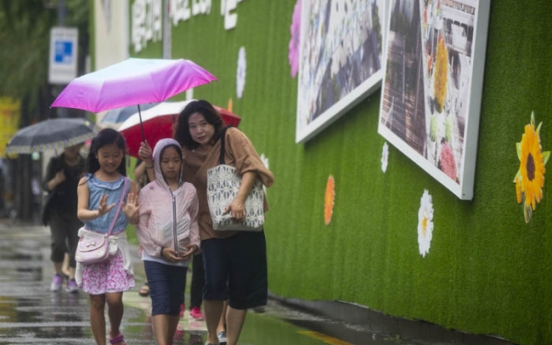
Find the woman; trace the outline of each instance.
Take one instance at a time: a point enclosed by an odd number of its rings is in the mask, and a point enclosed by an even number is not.
[[[51,158],[48,165],[43,187],[48,194],[42,217],[44,225],[50,225],[52,243],[51,260],[54,266],[54,274],[50,288],[51,291],[57,291],[61,289],[64,278],[63,267],[64,260],[67,252],[69,259],[69,267],[66,291],[73,293],[79,292],[75,277],[75,252],[78,241],[78,230],[83,224],[77,217],[77,188],[79,180],[84,175],[85,160],[79,153],[84,144],[77,145],[65,148],[61,156]]]
[[[236,345],[245,320],[247,309],[266,305],[268,291],[265,236],[264,231],[256,232],[234,231],[213,231],[207,199],[207,171],[219,164],[218,160],[221,147],[220,136],[223,125],[222,118],[209,102],[199,99],[188,104],[179,115],[174,137],[182,146],[184,154],[183,180],[191,183],[196,187],[199,203],[198,219],[205,270],[205,283],[203,296],[208,338],[207,344],[218,344],[217,327],[222,311],[224,301],[229,300],[226,315],[226,333],[228,345]],[[256,178],[260,179],[265,186],[270,187],[274,181],[274,176],[264,165],[249,139],[237,128],[229,128],[225,135],[225,163],[235,167],[242,176],[242,184],[236,197],[227,207],[235,221],[245,220],[244,202]],[[151,148],[146,144],[142,144],[140,151],[141,158],[151,161]],[[265,212],[269,208],[265,200]]]

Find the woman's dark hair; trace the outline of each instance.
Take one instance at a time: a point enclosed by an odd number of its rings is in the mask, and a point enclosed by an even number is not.
[[[123,159],[120,165],[117,170],[121,175],[126,176],[126,142],[123,136],[117,131],[110,128],[106,128],[102,130],[92,139],[87,160],[87,171],[92,174],[93,174],[100,169],[99,162],[96,156],[99,149],[107,145],[114,144],[118,147],[122,149],[123,153]]]
[[[220,131],[223,126],[222,117],[214,107],[208,102],[204,100],[196,100],[198,101],[193,101],[186,106],[179,115],[176,123],[174,127],[174,139],[179,142],[181,146],[191,150],[195,149],[200,145],[191,138],[188,121],[190,116],[195,113],[199,113],[204,116],[205,120],[210,124],[214,126],[214,135],[212,139],[212,143],[216,142],[220,135]]]

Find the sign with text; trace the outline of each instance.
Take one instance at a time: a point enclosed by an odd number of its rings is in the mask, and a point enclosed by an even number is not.
[[[75,78],[77,77],[77,58],[78,36],[78,29],[76,28],[55,27],[51,29],[49,63],[49,83],[54,84],[67,84]]]

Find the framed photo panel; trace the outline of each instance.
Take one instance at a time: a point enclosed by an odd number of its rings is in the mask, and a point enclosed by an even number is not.
[[[473,190],[485,56],[490,0],[390,0],[387,43],[378,132],[393,145],[461,199],[470,201],[473,197]]]
[[[385,39],[384,35],[387,0],[302,0],[301,17],[301,41],[299,71],[296,134],[296,143],[307,141],[380,86],[383,74],[383,58]]]

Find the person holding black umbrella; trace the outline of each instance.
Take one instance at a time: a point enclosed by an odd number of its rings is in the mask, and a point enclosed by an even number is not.
[[[63,153],[58,157],[52,157],[48,165],[44,181],[43,189],[48,193],[42,215],[42,221],[45,226],[50,225],[51,235],[51,260],[54,265],[54,275],[49,289],[54,292],[61,290],[64,279],[64,275],[62,269],[65,253],[69,253],[69,274],[66,287],[66,291],[73,293],[78,292],[78,287],[74,278],[76,265],[75,252],[78,241],[78,230],[83,225],[77,216],[77,188],[79,180],[84,174],[85,160],[80,153],[83,143],[64,148]]]

